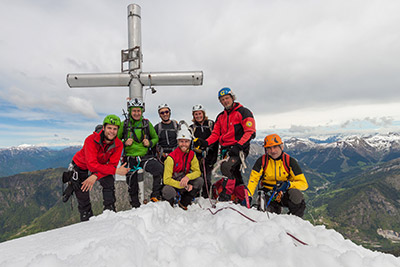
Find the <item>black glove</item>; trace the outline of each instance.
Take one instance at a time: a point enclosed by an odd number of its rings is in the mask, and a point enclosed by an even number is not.
[[[201,138],[196,138],[198,139],[194,141],[194,146],[197,147],[198,147],[203,150],[209,146],[208,142],[205,140]]]
[[[242,146],[240,144],[236,143],[237,144],[233,145],[229,152],[229,155],[232,156],[239,156],[240,151],[242,150]]]
[[[283,182],[277,183],[277,184],[274,188],[275,191],[278,192],[286,192],[287,190],[287,188],[288,190],[290,186],[290,182],[288,181]]]

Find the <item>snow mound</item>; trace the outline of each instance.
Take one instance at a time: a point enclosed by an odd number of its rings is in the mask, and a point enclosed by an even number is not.
[[[328,230],[321,226],[315,226],[295,216],[269,214],[228,203],[218,203],[216,209],[209,209],[210,203],[201,197],[197,204],[191,205],[187,211],[177,208],[172,208],[167,202],[150,203],[139,208],[115,213],[107,211],[89,221],[5,242],[0,244],[0,266],[157,266],[288,266],[305,267],[320,266],[329,267],[346,266],[350,267],[385,266],[400,266],[400,259],[388,254],[370,251],[347,240],[334,230]],[[304,245],[292,238],[289,234],[308,244]],[[211,210],[218,213],[212,216]]]

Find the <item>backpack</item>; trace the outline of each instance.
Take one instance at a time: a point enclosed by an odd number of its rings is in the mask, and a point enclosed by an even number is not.
[[[95,130],[93,130],[97,133],[100,133],[103,128],[103,125],[102,124],[98,124],[95,128]]]
[[[282,155],[282,159],[284,168],[287,173],[290,174],[290,157],[287,153],[283,152]],[[263,171],[261,177],[261,179],[264,175],[269,162],[269,156],[266,154],[265,153],[262,157],[262,163]]]
[[[202,128],[200,127],[209,128],[212,133],[212,131],[214,126],[214,122],[213,121],[208,119],[208,123],[207,124],[209,125],[201,125],[199,126],[195,124],[197,123],[192,123],[194,124],[190,125],[189,130],[190,131],[193,138],[194,140],[196,137],[194,135],[196,131],[197,128]]]
[[[235,203],[241,203],[244,199],[245,201],[245,195],[247,191],[244,190],[246,189],[245,185],[242,184],[240,185],[235,186],[234,190],[231,196],[231,200]],[[211,194],[211,198],[214,199],[218,199],[219,194],[222,192],[223,188],[223,186],[222,186],[224,178],[222,178],[216,182],[212,185]]]
[[[127,137],[129,132],[132,131],[133,133],[133,138],[135,141],[135,142],[139,143],[143,140],[146,135],[149,140],[150,138],[150,131],[149,120],[144,118],[142,118],[142,126],[137,128],[132,129],[129,125],[130,119],[126,119],[124,122],[123,129],[123,135],[122,139],[125,140],[126,140]],[[142,130],[142,140],[139,140],[135,133],[134,132],[135,129],[139,129]]]
[[[162,124],[161,122],[156,125],[157,127],[156,131],[158,135],[163,129],[162,128]],[[172,120],[173,125],[174,127],[174,131],[176,131],[177,133],[178,129],[178,123],[174,120]],[[166,129],[166,131],[170,131],[173,129]]]

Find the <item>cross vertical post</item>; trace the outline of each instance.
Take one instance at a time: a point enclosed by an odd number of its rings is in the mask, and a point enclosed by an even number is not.
[[[142,61],[143,57],[142,53],[141,36],[141,9],[139,5],[133,4],[128,6],[128,49],[121,51],[121,73],[77,74],[67,74],[67,83],[70,88],[85,87],[120,87],[125,86],[129,87],[129,97],[143,100],[143,85],[148,86],[157,86],[202,85],[203,81],[203,71],[197,71],[163,72],[142,72]]]

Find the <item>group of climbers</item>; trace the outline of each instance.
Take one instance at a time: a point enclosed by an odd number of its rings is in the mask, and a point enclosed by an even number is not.
[[[132,207],[137,208],[141,205],[138,194],[139,190],[138,182],[140,170],[144,170],[153,176],[153,184],[150,200],[154,202],[165,200],[184,209],[198,196],[208,197],[212,186],[211,179],[212,170],[219,157],[220,169],[223,177],[219,182],[218,201],[231,201],[235,195],[241,194],[240,200],[249,205],[257,188],[259,196],[256,201],[260,209],[266,208],[270,212],[281,213],[282,207],[288,207],[289,213],[302,217],[305,209],[305,202],[302,191],[308,188],[307,182],[296,160],[283,152],[283,142],[277,134],[267,136],[264,141],[265,155],[257,159],[252,169],[247,187],[244,184],[241,169],[250,151],[250,141],[255,138],[256,132],[255,121],[251,111],[236,101],[236,97],[230,88],[224,87],[218,93],[218,98],[224,109],[217,117],[215,122],[209,120],[202,105],[195,105],[192,110],[193,124],[189,126],[185,123],[179,123],[171,119],[171,108],[166,104],[158,105],[158,111],[161,121],[153,127],[152,123],[143,117],[144,103],[138,99],[128,99],[128,114],[122,123],[117,115],[109,115],[104,119],[102,129],[86,138],[83,148],[74,156],[68,172],[64,173],[63,181],[69,184],[64,193],[65,200],[74,192],[78,200],[78,207],[82,221],[88,220],[93,213],[91,209],[89,191],[97,179],[103,188],[104,209],[115,210],[115,197],[114,174],[125,175]],[[121,166],[117,167],[122,154]]]

